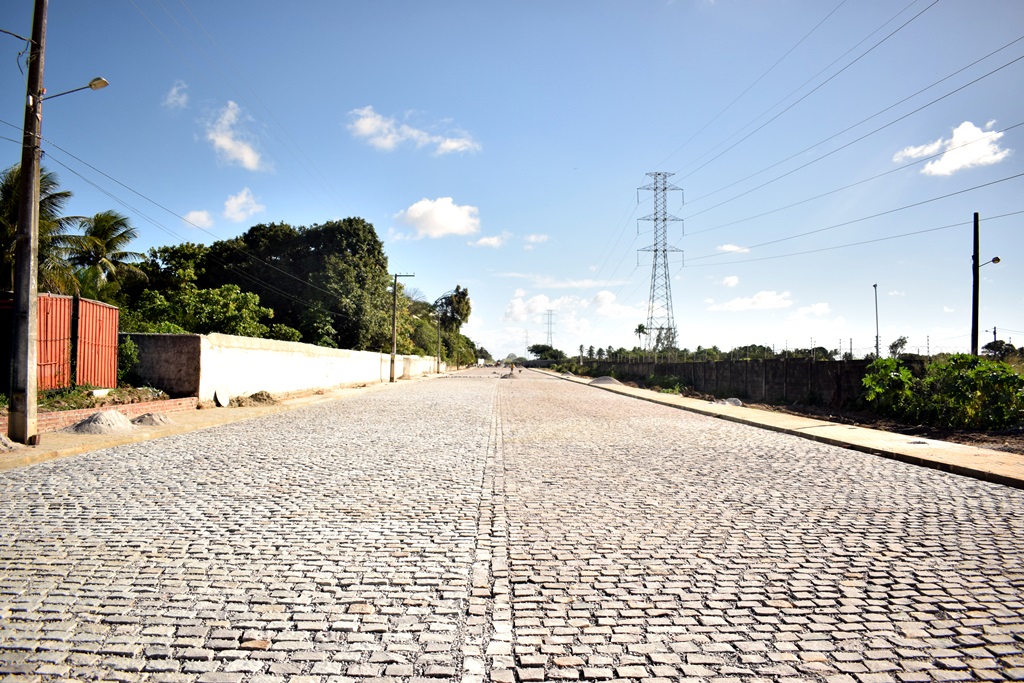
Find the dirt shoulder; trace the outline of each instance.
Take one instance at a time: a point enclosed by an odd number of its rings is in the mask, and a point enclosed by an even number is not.
[[[783,406],[744,403],[745,407],[810,417],[840,424],[847,424],[896,433],[974,446],[1016,454],[1024,455],[1024,428],[992,431],[979,431],[944,429],[919,425],[910,425],[864,412],[823,407],[792,405]]]

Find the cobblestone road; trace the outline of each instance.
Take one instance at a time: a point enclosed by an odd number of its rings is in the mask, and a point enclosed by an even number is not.
[[[222,683],[315,683],[429,680],[490,681],[827,681],[861,683],[896,681],[1024,680],[1024,492],[650,404],[528,372],[508,381],[478,369],[463,376],[406,384],[267,418],[41,464],[0,475],[0,675],[1,681],[91,680]]]

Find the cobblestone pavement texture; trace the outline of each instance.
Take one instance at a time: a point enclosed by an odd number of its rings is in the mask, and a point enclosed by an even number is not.
[[[305,683],[422,681],[819,681],[863,683],[894,681],[1024,680],[1024,492],[648,403],[529,372],[508,380],[482,369],[447,378],[413,383],[264,418],[58,460],[0,474],[0,682],[87,680],[222,683]]]

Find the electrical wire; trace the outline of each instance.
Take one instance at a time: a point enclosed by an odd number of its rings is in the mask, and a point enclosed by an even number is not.
[[[687,218],[693,218],[720,207],[763,188],[810,166],[847,148],[893,125],[982,80],[1024,59],[1024,54],[1007,63],[944,95],[857,138],[820,156],[763,183],[745,191],[704,210],[687,216]],[[791,156],[786,160],[794,158]]]
[[[686,174],[680,179],[684,180],[703,168],[723,157],[744,141],[749,139],[777,119],[842,74],[856,63],[901,31],[934,6],[940,1],[934,0],[929,6],[907,19],[905,23],[878,42],[872,45],[858,55],[844,67],[802,95],[784,109],[747,134],[735,141],[718,154]],[[790,95],[785,95],[780,102]]]
[[[995,135],[999,135],[1024,125],[1023,121],[964,144],[949,148],[938,153],[921,158],[890,170],[805,199],[752,216],[732,221],[728,223],[688,232],[689,236],[705,233],[753,220],[819,199],[878,179],[907,169],[913,166],[925,163],[940,157],[951,151],[964,148],[977,143],[985,141]]]
[[[723,266],[786,258],[841,249],[906,237],[972,225],[972,221],[966,221],[947,225],[862,241],[798,252],[755,258],[735,260],[724,263],[690,265],[686,265],[687,268],[696,267]],[[1009,213],[986,217],[985,221],[993,221],[1023,214],[1024,210],[1020,210]]]
[[[815,32],[845,4],[847,0],[842,0],[832,10],[773,64],[759,76],[728,104],[715,115],[697,131],[675,149],[655,167],[657,168],[663,165],[728,111],[753,88],[757,85]]]
[[[995,185],[1012,180],[1024,177],[1024,172],[993,181],[916,202],[866,216],[793,235],[752,245],[746,249],[752,249],[779,243],[843,227],[899,212]],[[692,258],[691,261],[701,260],[720,257],[727,254],[715,253]]]
[[[843,135],[876,117],[906,102],[1019,42],[1024,39],[1024,35],[931,84],[848,127],[746,177],[690,200],[690,204],[696,203],[711,196],[759,175],[797,157],[801,156],[821,145]],[[1018,57],[956,89],[871,132],[871,135],[928,107],[986,78],[1019,61],[1024,57]],[[848,144],[815,160],[819,160],[854,143]],[[863,140],[866,135],[853,142]],[[723,204],[719,204],[709,208],[716,208]],[[689,216],[692,217],[711,209]],[[761,189],[762,185],[753,189]]]

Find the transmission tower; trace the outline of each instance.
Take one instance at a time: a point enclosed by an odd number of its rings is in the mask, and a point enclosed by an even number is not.
[[[546,313],[547,321],[547,346],[553,347],[553,337],[554,313],[553,309],[547,309]]]
[[[654,244],[638,251],[653,253],[653,259],[648,312],[646,327],[647,340],[646,349],[659,350],[676,346],[677,332],[674,319],[668,259],[668,252],[679,252],[680,250],[667,244],[667,228],[670,221],[683,221],[667,212],[667,192],[673,190],[683,191],[666,181],[673,173],[661,172],[648,172],[653,181],[638,189],[653,191],[654,212],[638,220],[653,221]]]

